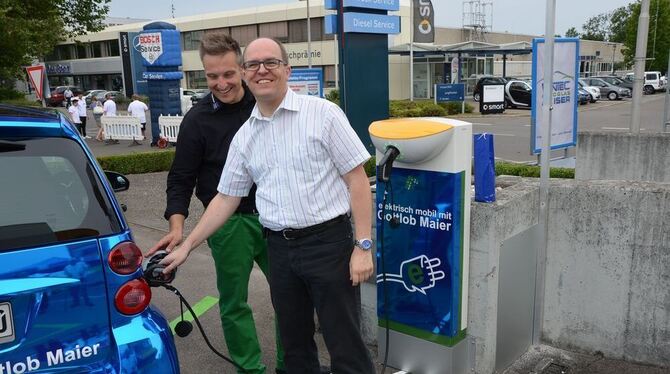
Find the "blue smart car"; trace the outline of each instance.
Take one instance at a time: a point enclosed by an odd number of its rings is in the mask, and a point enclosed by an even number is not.
[[[73,126],[57,111],[0,105],[0,374],[42,373],[179,373],[179,365],[173,338],[165,318],[150,305],[152,291],[142,277],[142,254],[135,242],[113,192],[129,189],[128,179],[117,173],[103,172]]]

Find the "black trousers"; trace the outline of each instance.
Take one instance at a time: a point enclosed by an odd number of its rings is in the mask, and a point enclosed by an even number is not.
[[[78,124],[80,133],[82,137],[86,136],[86,131],[87,117],[85,116],[80,116],[81,124]]]
[[[320,374],[320,368],[316,344],[314,340],[315,327],[314,320],[314,309],[317,314],[325,342],[331,358],[331,369],[334,374],[375,374],[375,369],[370,354],[364,343],[360,332],[359,311],[359,287],[352,286],[349,268],[350,257],[353,249],[353,237],[350,219],[346,219],[318,232],[299,239],[287,240],[281,234],[271,233],[267,236],[270,267],[270,277],[269,281],[273,305],[278,318],[281,341],[285,351],[285,364],[289,374]]]

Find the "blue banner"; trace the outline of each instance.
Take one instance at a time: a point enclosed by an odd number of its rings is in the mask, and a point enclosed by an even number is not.
[[[291,74],[288,81],[289,87],[295,92],[299,94],[304,94],[314,96],[323,97],[323,72],[321,68],[291,68]]]
[[[464,84],[436,84],[435,91],[435,98],[436,102],[464,101]]]
[[[363,13],[351,12],[344,12],[344,28],[343,32],[348,33],[363,33],[386,34],[396,34],[400,33],[400,16],[394,16]]]
[[[400,8],[399,0],[340,0],[343,1],[343,7],[353,7],[371,9],[393,11],[398,11]]]
[[[378,248],[383,248],[384,258],[382,263],[381,250],[377,251],[377,285],[379,326],[385,326],[384,319],[388,316],[389,329],[451,347],[465,336],[460,324],[461,318],[462,257],[464,210],[464,172],[452,173],[395,168],[388,190],[389,196],[384,207],[382,203],[387,189],[386,185],[378,184],[376,204]]]

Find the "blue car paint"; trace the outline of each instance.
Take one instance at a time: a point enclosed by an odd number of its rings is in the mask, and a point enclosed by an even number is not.
[[[101,183],[121,230],[111,235],[95,238],[77,239],[51,245],[0,252],[0,303],[10,300],[13,311],[16,338],[12,342],[0,343],[0,373],[8,373],[25,368],[25,372],[38,373],[53,372],[86,373],[180,373],[175,345],[167,321],[159,311],[151,307],[134,316],[122,315],[114,305],[114,297],[120,286],[130,280],[141,277],[141,269],[129,275],[118,275],[109,268],[107,259],[114,246],[125,241],[132,241],[132,236],[113,191],[92,154],[73,126],[61,115],[57,114],[49,118],[7,117],[0,118],[0,138],[25,138],[62,137],[77,142]]]

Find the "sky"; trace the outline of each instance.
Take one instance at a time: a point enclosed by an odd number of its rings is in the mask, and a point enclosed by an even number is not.
[[[187,16],[267,5],[272,4],[295,2],[300,0],[220,0],[216,1],[206,0],[111,0],[109,16],[151,19],[166,19],[171,18],[171,7],[173,3],[175,17]],[[487,13],[493,16],[487,19],[491,22],[493,31],[535,35],[543,35],[545,28],[545,9],[547,1],[543,0],[483,0],[493,4],[487,8]],[[587,19],[601,13],[610,11],[633,2],[635,0],[556,0],[556,18],[555,28],[556,34],[564,35],[566,30],[574,26],[579,32]],[[432,0],[435,13],[435,22],[437,26],[461,28],[463,23],[463,0]]]

